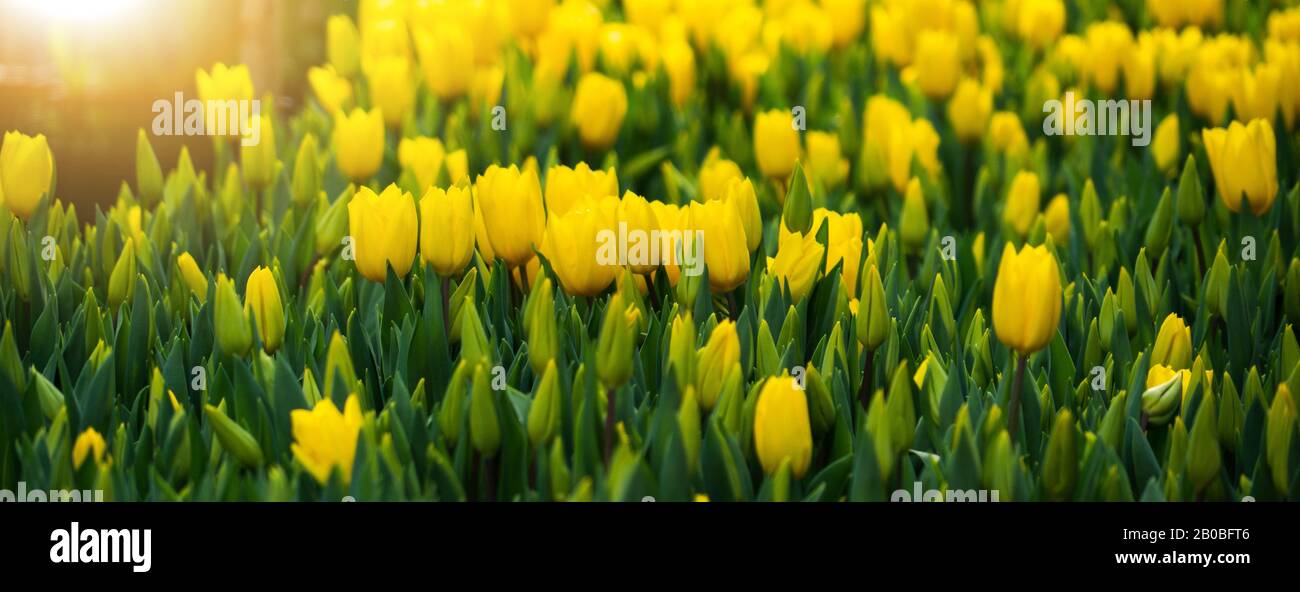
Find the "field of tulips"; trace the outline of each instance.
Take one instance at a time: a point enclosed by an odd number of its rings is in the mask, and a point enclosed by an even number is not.
[[[887,500],[956,492],[999,500],[1292,500],[1300,498],[1300,441],[1294,392],[1300,395],[1300,134],[1300,9],[1293,0],[361,0],[355,13],[328,17],[326,62],[305,72],[311,91],[302,109],[285,114],[265,95],[257,143],[213,135],[215,164],[197,167],[186,150],[161,167],[149,129],[116,141],[136,154],[136,171],[107,208],[78,211],[56,192],[60,171],[41,130],[6,131],[0,159],[0,489],[103,490],[105,500]],[[246,66],[202,65],[190,90],[206,102],[259,100]],[[1064,100],[1065,130],[1045,125]]]

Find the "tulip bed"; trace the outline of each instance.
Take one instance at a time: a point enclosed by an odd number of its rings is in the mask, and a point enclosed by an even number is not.
[[[108,208],[86,213],[57,199],[54,160],[39,130],[6,133],[0,157],[0,320],[0,488],[102,489],[109,500],[788,500],[889,500],[901,491],[986,492],[1005,500],[1279,500],[1300,497],[1300,439],[1293,393],[1300,393],[1300,191],[1295,120],[1300,111],[1300,9],[1283,3],[1206,0],[929,0],[362,2],[357,14],[328,19],[328,62],[307,72],[313,93],[296,113],[264,113],[259,144],[218,137],[212,170],[197,169],[184,150],[165,172],[144,130],[136,139],[137,172]],[[1045,103],[1065,98],[1152,100],[1149,147],[1130,135],[1045,135]],[[218,66],[197,72],[201,99],[253,99],[247,68]]]

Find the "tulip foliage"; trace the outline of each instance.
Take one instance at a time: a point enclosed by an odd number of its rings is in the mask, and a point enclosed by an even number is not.
[[[41,134],[4,133],[0,172],[0,489],[103,489],[114,500],[747,500],[889,500],[897,490],[993,491],[1000,500],[1272,500],[1300,498],[1300,448],[1295,397],[1300,394],[1300,141],[1294,123],[1300,112],[1300,9],[1224,0],[1115,2],[925,0],[750,2],[361,2],[357,15],[332,15],[324,27],[328,61],[305,74],[312,91],[300,112],[265,113],[255,147],[216,137],[212,166],[197,166],[184,149],[165,170],[144,130],[135,138],[136,176],[89,215],[58,198],[56,151]],[[1152,100],[1149,148],[1119,134],[1047,135],[1041,106],[1065,96]],[[218,65],[195,77],[203,99],[247,100],[255,95],[247,68]]]

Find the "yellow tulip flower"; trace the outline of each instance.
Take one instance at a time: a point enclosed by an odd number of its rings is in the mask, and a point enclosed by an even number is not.
[[[1178,314],[1170,313],[1161,323],[1152,352],[1151,363],[1164,365],[1177,369],[1187,369],[1190,363],[1192,348],[1190,329]]]
[[[616,278],[619,271],[617,247],[617,220],[618,198],[606,197],[601,199],[588,199],[561,215],[549,217],[542,252],[546,256],[565,291],[571,295],[591,297],[601,294]]]
[[[295,409],[290,412],[291,426],[294,441],[291,445],[292,454],[319,483],[326,484],[335,468],[339,470],[344,484],[350,483],[358,439],[363,421],[359,397],[353,393],[346,400],[344,409],[341,413],[329,398],[321,399],[311,411],[304,409]]]
[[[696,225],[704,234],[703,253],[708,272],[710,287],[715,294],[729,292],[744,283],[749,275],[750,263],[744,224],[737,206],[730,202],[714,200],[704,203],[692,202],[690,209]]]
[[[472,257],[475,243],[474,214],[470,189],[466,187],[453,186],[445,190],[431,186],[420,201],[420,249],[423,259],[429,263],[438,274],[445,277],[455,275],[465,268]]]
[[[698,351],[697,374],[697,391],[700,395],[700,404],[707,410],[713,409],[722,391],[727,376],[740,362],[740,343],[735,324],[730,320],[723,320],[712,331],[706,344]]]
[[[378,195],[368,187],[360,187],[348,204],[349,232],[353,240],[356,267],[363,277],[383,284],[387,275],[387,268],[390,264],[398,278],[404,278],[413,264],[419,233],[415,202],[410,194],[402,191],[395,184],[391,184]]]
[[[1178,172],[1178,167],[1182,153],[1181,146],[1180,120],[1177,113],[1169,113],[1157,127],[1152,142],[1152,152],[1157,167],[1167,176],[1171,177]]]
[[[788,286],[793,299],[797,302],[809,293],[818,274],[825,249],[816,239],[815,235],[810,231],[807,235],[790,231],[782,225],[779,238],[776,256],[767,258],[768,271],[780,284]]]
[[[526,263],[534,257],[534,248],[541,244],[546,224],[539,182],[535,170],[526,167],[522,172],[515,164],[506,169],[492,164],[476,181],[476,201],[481,209],[485,230],[492,253],[514,268]]]
[[[628,102],[626,89],[620,81],[590,71],[580,78],[572,104],[571,121],[577,128],[583,144],[589,149],[602,150],[610,148],[617,139],[628,109]]]
[[[1003,211],[1003,221],[1022,238],[1027,234],[1039,212],[1041,198],[1039,180],[1035,173],[1028,171],[1020,171],[1015,177],[1007,194]]]
[[[1058,264],[1051,252],[1044,246],[1023,246],[1019,252],[1008,242],[1004,248],[995,283],[993,298],[993,322],[998,339],[1008,347],[1022,355],[1027,355],[1040,350],[1048,344],[1056,332],[1062,305],[1062,291]]]
[[[367,77],[370,93],[370,103],[382,112],[385,124],[392,129],[400,126],[407,113],[413,107],[415,96],[414,82],[409,58],[402,56],[387,56],[370,61],[367,71]]]
[[[548,215],[564,215],[576,204],[581,203],[586,197],[599,198],[620,195],[617,176],[615,169],[603,170],[593,170],[584,162],[580,162],[575,166],[553,165],[547,172],[544,199]]]
[[[957,37],[947,31],[935,30],[927,30],[919,33],[916,43],[915,60],[913,64],[916,69],[917,83],[922,92],[932,100],[938,101],[947,98],[955,89],[961,74],[961,59]]]
[[[72,451],[72,458],[74,469],[79,469],[89,456],[96,464],[102,461],[107,449],[107,444],[103,436],[92,427],[87,427],[75,440]]]
[[[182,252],[177,258],[177,264],[181,274],[181,279],[189,290],[198,300],[200,304],[205,303],[207,294],[208,282],[204,273],[198,266],[192,255],[187,252]]]
[[[847,159],[843,158],[838,135],[832,133],[820,131],[810,131],[806,137],[808,157],[808,166],[814,177],[820,180],[829,189],[837,187],[847,178],[849,167]]]
[[[1059,194],[1049,202],[1045,212],[1045,220],[1047,231],[1058,245],[1065,245],[1068,241],[1071,227],[1070,216],[1070,209],[1068,197],[1064,194]]]
[[[282,343],[285,331],[285,323],[284,312],[278,284],[274,275],[267,267],[258,266],[248,278],[245,290],[244,315],[253,318],[266,353],[274,353]]]
[[[415,42],[426,85],[441,101],[449,101],[464,95],[469,89],[474,71],[470,65],[474,59],[474,48],[473,43],[466,29],[454,23],[444,23],[436,26],[433,31],[417,35]]]
[[[1271,208],[1279,188],[1276,157],[1276,141],[1272,125],[1265,119],[1254,119],[1247,126],[1235,121],[1226,129],[1220,128],[1202,130],[1202,136],[1220,198],[1228,209],[1234,212],[1239,211],[1243,198],[1256,215],[1263,214]]]
[[[800,142],[798,130],[794,126],[792,113],[788,110],[774,109],[756,115],[754,125],[753,138],[755,155],[759,169],[767,177],[782,180],[788,178],[793,171],[800,154]]]
[[[379,169],[382,163],[385,144],[384,123],[383,115],[379,109],[373,109],[368,112],[356,107],[347,115],[341,112],[336,114],[333,135],[333,143],[339,170],[354,183],[361,184],[370,179]]]
[[[753,429],[755,450],[765,472],[770,475],[776,472],[784,461],[789,461],[794,478],[801,478],[806,472],[811,461],[812,449],[811,429],[806,395],[791,376],[769,377],[760,391],[755,408]]]
[[[350,17],[346,15],[331,15],[327,21],[327,54],[330,65],[343,77],[350,78],[356,74],[359,68],[359,33],[356,26]]]
[[[981,86],[979,82],[971,78],[964,78],[957,86],[956,90],[947,108],[947,113],[957,138],[965,144],[977,143],[984,135],[989,123],[993,105],[993,92]]]
[[[412,172],[421,190],[427,189],[434,185],[442,168],[446,153],[443,143],[437,138],[420,137],[400,139],[398,148],[398,160],[402,168]]]
[[[43,133],[32,137],[16,131],[4,133],[3,143],[0,147],[0,194],[3,198],[0,202],[16,215],[25,220],[31,217],[42,197],[48,192],[53,181],[53,157]]]

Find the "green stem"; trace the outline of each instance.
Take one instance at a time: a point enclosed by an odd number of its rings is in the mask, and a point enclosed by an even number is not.
[[[1013,441],[1016,435],[1019,417],[1020,399],[1020,393],[1023,381],[1023,376],[1025,368],[1027,364],[1027,356],[1023,355],[1018,355],[1017,360],[1017,366],[1013,381],[1011,388],[1008,416],[1008,432]]]
[[[607,403],[604,433],[604,458],[606,467],[608,468],[612,455],[614,432],[616,406],[615,404],[616,390],[611,389],[607,391]]]

